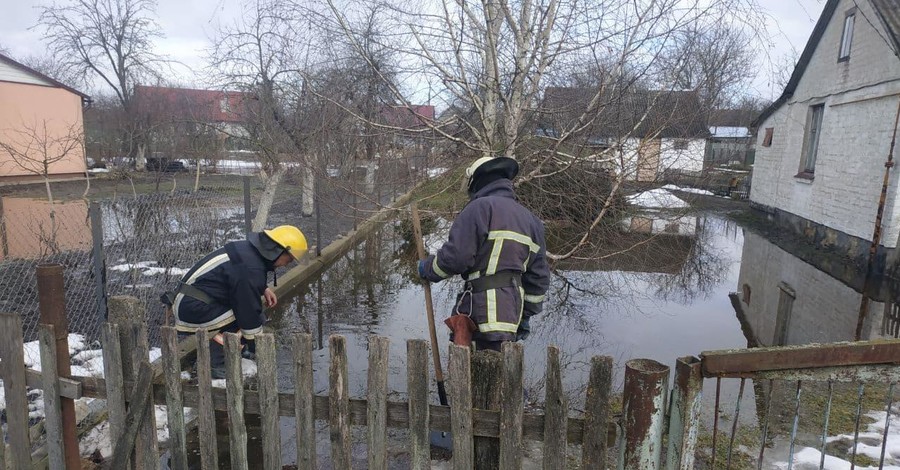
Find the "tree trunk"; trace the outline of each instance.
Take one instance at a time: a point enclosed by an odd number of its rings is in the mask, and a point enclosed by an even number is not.
[[[274,198],[280,182],[287,170],[285,166],[280,166],[270,175],[261,174],[264,184],[264,190],[257,208],[257,212],[252,225],[252,231],[260,231],[265,228],[270,210],[274,202]]]
[[[302,215],[308,217],[313,215],[315,207],[314,206],[315,184],[316,184],[314,170],[308,165],[304,172],[303,176],[302,195]]]

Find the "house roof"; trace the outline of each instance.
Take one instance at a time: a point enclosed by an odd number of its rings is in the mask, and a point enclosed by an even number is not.
[[[208,90],[168,87],[147,86],[137,85],[134,91],[135,107],[142,113],[159,119],[172,118],[207,122],[238,123],[244,122],[244,114],[252,97],[251,93],[220,90]]]
[[[619,137],[630,135],[643,137],[652,135],[671,138],[704,138],[708,136],[705,114],[702,109],[698,95],[692,91],[675,91],[644,90],[613,94],[607,99],[601,98],[602,103],[596,111],[594,123],[585,132],[591,137]],[[545,132],[572,125],[594,96],[596,90],[585,88],[563,87],[549,87],[545,91],[540,114],[539,127]]]
[[[91,102],[92,100],[90,96],[55,79],[39,72],[1,53],[0,54],[0,62],[3,62],[26,73],[34,76],[55,86],[66,90],[81,97],[83,102]]]
[[[384,124],[405,129],[417,129],[425,127],[427,122],[434,122],[435,118],[435,107],[431,105],[413,105],[405,106],[399,105],[395,106],[389,105],[384,105],[379,112],[379,118]]]
[[[808,41],[782,94],[753,121],[751,127],[756,128],[792,97],[831,19],[841,0],[828,0],[812,32]],[[869,4],[873,7],[883,26],[887,35],[886,39],[890,44],[895,54],[900,56],[900,8],[900,0],[869,0]]]

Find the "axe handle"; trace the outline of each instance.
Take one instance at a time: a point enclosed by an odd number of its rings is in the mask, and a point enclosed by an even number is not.
[[[434,362],[435,374],[441,405],[447,405],[447,399],[444,384],[444,378],[441,364],[439,348],[437,341],[432,295],[430,283],[428,280],[423,280],[423,285],[430,337],[432,357]],[[416,203],[412,203],[411,208],[412,222],[418,257],[421,260],[426,259],[421,223]]]

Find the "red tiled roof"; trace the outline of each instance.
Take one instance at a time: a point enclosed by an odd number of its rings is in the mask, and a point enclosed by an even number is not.
[[[248,93],[231,91],[189,89],[183,88],[146,86],[136,85],[134,92],[134,96],[136,107],[140,113],[157,118],[172,118],[208,122],[240,123],[244,121],[243,115],[252,96]]]
[[[384,124],[405,129],[420,129],[426,127],[426,122],[433,122],[435,119],[435,107],[431,105],[416,105],[404,106],[400,105],[394,106],[386,105],[381,108],[379,113],[380,119]]]

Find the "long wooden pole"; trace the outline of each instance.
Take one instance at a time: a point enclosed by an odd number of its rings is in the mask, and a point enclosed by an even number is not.
[[[423,287],[425,294],[425,300],[431,344],[431,349],[435,370],[435,379],[436,379],[440,404],[445,406],[448,404],[444,381],[436,332],[434,316],[432,294],[429,280],[423,280]],[[411,209],[412,219],[418,257],[421,261],[426,258],[420,218],[418,212],[416,203],[411,203]]]

